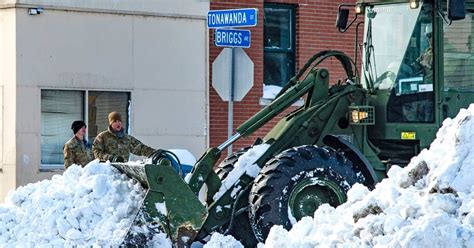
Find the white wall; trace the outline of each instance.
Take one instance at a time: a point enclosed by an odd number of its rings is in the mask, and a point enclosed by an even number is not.
[[[56,8],[46,9],[39,15],[28,15],[25,8],[16,8],[16,41],[11,44],[17,48],[7,63],[16,57],[16,68],[10,68],[9,71],[16,71],[16,78],[11,79],[11,83],[16,83],[16,134],[16,186],[51,177],[55,172],[39,172],[40,161],[41,119],[40,111],[41,89],[77,89],[130,91],[132,100],[131,119],[132,134],[146,144],[160,149],[183,148],[190,150],[195,156],[200,156],[206,149],[208,142],[208,44],[205,14],[209,7],[209,3],[194,2],[185,8],[180,8],[184,2],[163,1],[164,5],[152,4],[148,10],[159,11],[168,13],[179,12],[178,18],[167,15],[152,15],[141,13],[107,13],[92,11],[66,11]],[[124,9],[133,7],[135,11],[146,6],[146,1],[132,1],[142,4],[134,5],[129,1],[86,1],[99,8],[98,4],[117,3],[113,8]],[[33,1],[37,3],[50,3],[59,4],[63,1]],[[13,9],[7,9],[11,13],[7,20],[15,19]],[[3,199],[1,187],[0,189],[0,203]],[[200,7],[193,12],[190,6]],[[64,1],[66,3],[79,1]],[[0,49],[6,49],[3,44]],[[2,186],[4,181],[0,180]]]
[[[154,30],[159,35],[147,38],[135,39],[134,44],[134,57],[133,65],[135,82],[136,80],[135,90],[132,96],[134,113],[132,118],[134,134],[141,137],[144,143],[155,143],[160,147],[167,148],[189,148],[195,156],[200,156],[207,146],[207,123],[208,117],[207,104],[203,104],[207,96],[207,82],[208,60],[206,23],[180,19],[149,20],[145,18],[134,18],[134,33],[136,37],[147,37],[148,30]]]
[[[16,86],[15,88],[16,77],[15,73],[16,67],[16,58],[15,53],[16,49],[15,40],[15,9],[0,9],[0,41],[0,102],[1,106],[0,111],[0,202],[4,199],[8,190],[16,187],[17,178],[16,177],[16,121]]]

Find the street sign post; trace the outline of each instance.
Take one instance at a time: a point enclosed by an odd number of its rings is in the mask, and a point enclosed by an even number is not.
[[[218,10],[213,10],[208,12],[208,23],[207,21],[208,28],[236,27],[251,27],[257,25],[257,15],[258,9],[254,8],[249,8],[245,9],[240,9]]]
[[[250,47],[251,39],[251,33],[249,30],[229,29],[216,29],[215,31],[214,38],[214,42],[215,46],[222,47],[235,47],[248,48]]]
[[[228,137],[233,136],[233,101],[241,101],[248,92],[253,87],[254,77],[254,64],[242,48],[224,48],[212,64],[212,85],[223,101],[228,101]],[[232,144],[228,148],[228,155],[232,154]]]
[[[250,48],[251,35],[249,30],[229,29],[235,27],[251,27],[257,25],[257,17],[258,9],[252,8],[247,9],[214,10],[208,12],[208,20],[207,22],[208,28],[216,29],[214,35],[214,41],[216,46],[225,47],[213,63],[212,84],[221,98],[225,101],[228,101],[228,137],[233,136],[233,101],[241,101],[253,85],[254,64],[242,48]],[[232,145],[228,145],[228,155],[232,154]]]

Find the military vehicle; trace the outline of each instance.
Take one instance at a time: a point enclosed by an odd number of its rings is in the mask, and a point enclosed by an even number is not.
[[[362,0],[353,5],[340,5],[336,27],[343,33],[349,28],[357,29],[354,60],[340,51],[322,51],[315,54],[290,81],[270,104],[239,126],[233,136],[218,147],[210,148],[197,162],[187,180],[183,180],[168,163],[174,159],[166,151],[153,156],[153,162],[135,170],[116,165],[125,173],[141,181],[148,191],[143,204],[142,223],[152,226],[158,225],[160,230],[166,232],[178,247],[185,247],[196,240],[203,240],[215,231],[233,235],[247,247],[251,247],[264,240],[273,224],[291,228],[291,224],[305,216],[312,216],[317,207],[325,203],[335,206],[343,203],[351,186],[359,183],[371,188],[385,177],[392,165],[403,166],[432,142],[444,119],[455,116],[461,108],[467,107],[474,99],[474,47],[473,42],[474,20],[474,1],[449,0],[445,1],[430,1]],[[256,141],[254,146],[237,151],[216,166],[224,150],[239,138],[248,136],[301,98],[305,104],[281,119],[266,136]],[[249,150],[265,144],[267,149],[254,162],[260,168],[256,175],[245,172],[236,175],[233,171],[239,158]],[[329,82],[329,71],[319,65],[328,58],[338,59],[347,76],[338,82]],[[132,228],[125,242],[132,244],[141,237]],[[200,192],[207,192],[207,198],[199,199]],[[357,32],[363,26],[364,32]]]

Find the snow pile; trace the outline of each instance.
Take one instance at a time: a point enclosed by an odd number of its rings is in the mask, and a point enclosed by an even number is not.
[[[50,180],[46,180],[36,183],[27,185],[9,193],[5,204],[0,204],[0,247],[28,247],[49,246],[53,247],[78,246],[117,246],[125,235],[143,199],[145,191],[138,183],[130,179],[108,164],[103,164],[95,160],[90,163],[84,168],[74,165],[67,169],[63,175],[56,175]]]
[[[324,204],[315,212],[314,218],[306,217],[301,220],[288,232],[280,226],[273,226],[264,245],[260,243],[259,248],[266,247],[474,247],[474,162],[474,104],[467,109],[462,109],[456,118],[445,120],[430,148],[422,151],[418,156],[413,158],[406,168],[394,166],[388,173],[388,178],[379,183],[373,191],[369,192],[364,186],[356,185],[348,192],[348,202],[336,208]]]
[[[225,236],[222,234],[218,233],[214,233],[211,237],[211,239],[203,246],[206,248],[224,248],[222,247],[231,248],[244,248],[244,246],[233,237],[229,235]]]
[[[158,233],[153,236],[153,239],[147,243],[146,247],[153,248],[172,248],[172,243],[170,239],[168,238],[167,237],[165,233]]]

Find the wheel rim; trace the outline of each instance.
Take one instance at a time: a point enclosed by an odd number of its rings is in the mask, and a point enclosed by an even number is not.
[[[327,203],[332,206],[337,206],[345,202],[346,196],[345,192],[333,181],[322,178],[307,178],[295,184],[294,188],[290,194],[288,203],[289,205],[289,210],[294,218],[298,221],[305,216],[312,216],[317,208],[322,204]]]

